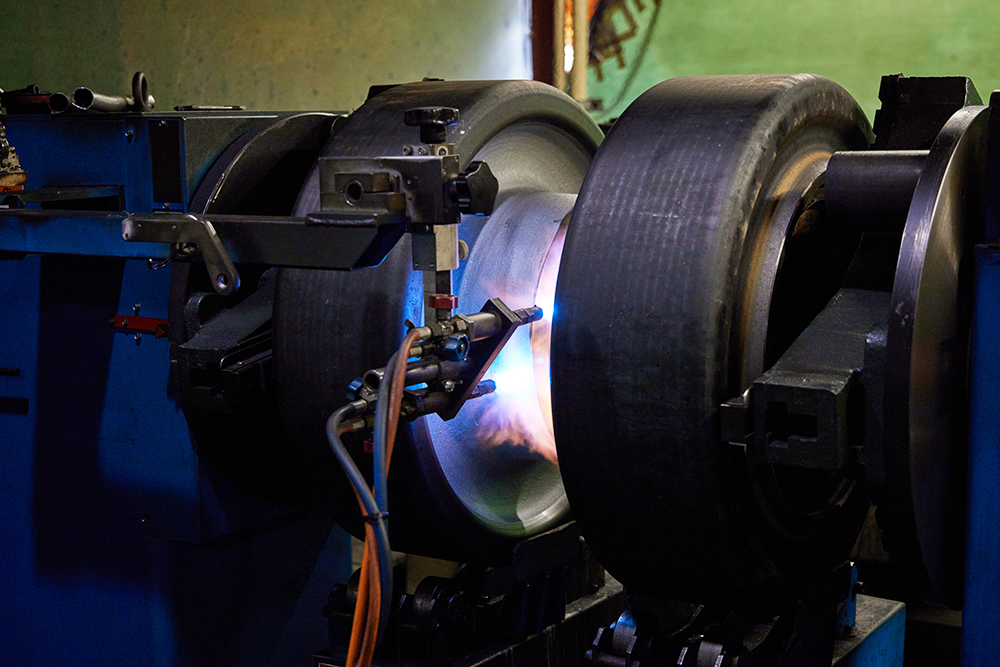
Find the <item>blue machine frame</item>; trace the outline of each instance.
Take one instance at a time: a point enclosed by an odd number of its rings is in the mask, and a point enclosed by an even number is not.
[[[122,242],[117,220],[107,229],[68,223],[59,231],[64,255],[6,255],[0,262],[0,444],[4,452],[0,475],[0,514],[3,518],[0,568],[0,662],[13,665],[94,664],[192,665],[197,664],[298,664],[327,643],[327,625],[321,613],[331,586],[351,573],[349,538],[324,514],[307,503],[283,504],[247,493],[202,462],[173,389],[167,338],[127,335],[108,325],[116,313],[166,319],[170,271],[149,271],[143,259],[152,249]],[[125,211],[186,210],[196,187],[216,157],[242,133],[275,119],[276,114],[123,114],[75,117],[3,116],[8,138],[17,150],[31,186],[99,184],[118,185]],[[153,128],[172,130],[178,172],[158,200],[151,158]],[[0,222],[0,246],[6,251],[36,251],[31,231]]]

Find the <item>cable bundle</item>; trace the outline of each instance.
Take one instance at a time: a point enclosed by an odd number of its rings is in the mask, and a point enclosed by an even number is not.
[[[383,636],[392,599],[392,569],[387,527],[388,510],[387,493],[387,477],[400,414],[409,351],[419,335],[411,329],[387,365],[379,389],[376,407],[373,444],[373,490],[367,484],[341,439],[341,434],[353,429],[344,422],[363,413],[367,406],[364,401],[355,401],[335,411],[327,421],[327,435],[332,450],[352,485],[365,522],[365,543],[359,583],[359,587],[346,663],[347,667],[366,667],[370,665],[380,637]]]

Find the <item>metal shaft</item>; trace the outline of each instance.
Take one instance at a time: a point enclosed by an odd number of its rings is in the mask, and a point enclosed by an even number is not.
[[[573,45],[574,57],[571,72],[571,93],[573,98],[578,101],[584,101],[588,99],[587,83],[589,60],[589,37],[588,4],[587,0],[573,0]]]
[[[899,232],[903,229],[917,182],[927,156],[928,150],[901,150],[897,151],[867,151],[837,152],[831,158],[826,169],[825,196],[827,213],[839,224],[866,230]]]

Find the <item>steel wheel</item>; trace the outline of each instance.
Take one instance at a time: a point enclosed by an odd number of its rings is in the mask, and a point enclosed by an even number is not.
[[[357,111],[324,149],[323,155],[358,156],[400,155],[404,144],[416,143],[417,129],[403,125],[403,111],[420,106],[458,107],[462,121],[447,131],[464,166],[474,159],[487,161],[500,183],[499,206],[490,218],[465,218],[461,233],[472,252],[456,277],[461,312],[480,309],[486,293],[506,299],[514,308],[531,305],[541,266],[562,219],[568,213],[600,137],[598,128],[580,108],[554,89],[530,82],[427,82],[397,86],[378,94]],[[286,269],[279,273],[275,307],[275,358],[284,427],[304,462],[313,493],[349,531],[361,533],[355,499],[328,449],[322,425],[332,411],[345,402],[345,388],[361,371],[384,365],[403,335],[403,320],[421,318],[421,275],[412,273],[409,242],[405,238],[379,268],[347,274]],[[466,412],[446,425],[435,418],[421,419],[401,431],[390,473],[390,535],[395,549],[463,561],[499,562],[509,557],[513,541],[557,525],[566,518],[566,503],[555,464],[518,446],[480,448]],[[315,172],[301,192],[297,210],[301,214],[318,208],[318,181]],[[525,330],[509,346],[508,355],[522,353],[530,343]],[[370,468],[370,459],[355,442],[355,459]],[[469,406],[470,411],[486,409],[489,397]]]
[[[821,195],[816,183],[833,151],[866,148],[870,137],[868,122],[854,100],[835,83],[812,75],[748,77],[698,77],[666,81],[641,96],[616,123],[598,153],[579,196],[568,234],[558,281],[552,353],[552,386],[556,441],[567,494],[587,542],[611,574],[635,590],[675,599],[774,609],[847,555],[869,503],[856,484],[858,471],[838,471],[836,478],[820,480],[824,493],[814,493],[812,480],[789,479],[787,472],[754,463],[743,450],[720,442],[718,404],[746,389],[820,309],[837,285],[821,276],[827,267],[844,274],[843,256],[814,267],[807,300],[795,309],[782,306],[783,284],[811,279],[789,255]]]

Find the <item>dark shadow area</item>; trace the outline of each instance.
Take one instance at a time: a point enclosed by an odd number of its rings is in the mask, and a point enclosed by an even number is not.
[[[179,513],[198,522],[207,488],[223,510],[253,514],[255,501],[240,494],[214,471],[201,468],[197,474],[202,491],[185,494],[142,485],[129,486],[108,477],[101,465],[101,430],[106,401],[129,402],[134,396],[108,396],[110,373],[144,373],[143,368],[111,368],[115,332],[107,323],[118,310],[125,260],[54,256],[41,259],[36,415],[33,470],[20,473],[33,476],[32,516],[34,541],[36,581],[60,582],[69,597],[85,604],[99,604],[103,596],[117,597],[116,604],[130,610],[129,628],[111,611],[96,610],[103,631],[98,636],[82,637],[78,627],[39,631],[84,639],[83,649],[96,657],[114,648],[135,653],[137,663],[153,657],[152,652],[164,649],[156,641],[170,640],[175,665],[288,664],[291,660],[306,661],[326,632],[321,610],[329,586],[351,574],[346,538],[331,538],[333,519],[311,506],[253,523],[251,527],[198,545],[151,535],[142,512],[151,506],[163,513]],[[161,597],[169,609],[169,626],[162,627],[150,622]],[[97,574],[98,590],[81,598],[76,584]],[[24,582],[24,595],[31,596],[37,583]],[[80,609],[68,611],[66,619],[79,618]],[[150,382],[167,382],[167,377],[149,377]],[[32,625],[47,622],[40,616]],[[144,433],[133,434],[140,443]]]

